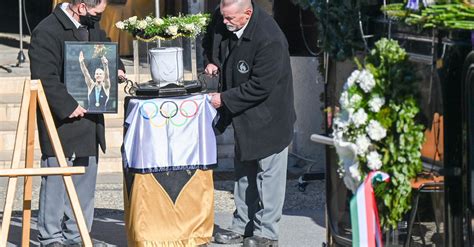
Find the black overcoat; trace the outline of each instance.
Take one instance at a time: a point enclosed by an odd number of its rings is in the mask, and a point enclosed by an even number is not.
[[[50,107],[61,142],[66,157],[72,157],[73,153],[77,157],[93,156],[98,154],[98,143],[104,152],[106,148],[105,137],[104,118],[102,114],[87,114],[82,118],[68,118],[78,106],[78,102],[68,93],[64,83],[64,47],[65,41],[79,41],[79,35],[74,24],[58,5],[51,14],[39,23],[32,33],[31,44],[29,48],[29,52],[31,75],[31,79],[40,79],[44,88],[49,107]],[[38,110],[38,128],[41,151],[43,155],[54,156],[53,149],[46,130],[44,121]],[[98,23],[94,27],[89,29],[89,37],[90,41],[110,41],[106,36],[105,32],[101,30]],[[119,61],[119,68],[123,69],[123,64]]]
[[[253,13],[242,36],[231,50],[228,46],[230,33],[222,22],[223,18],[218,8],[215,12],[203,41],[206,63],[213,63],[218,66],[221,76],[221,98],[224,105],[219,111],[222,115],[217,126],[222,130],[232,121],[234,129],[236,144],[241,152],[236,154],[241,161],[261,159],[281,151],[290,144],[293,136],[293,127],[296,117],[294,106],[292,75],[287,41],[283,33],[273,18],[261,9],[258,5],[254,4]]]

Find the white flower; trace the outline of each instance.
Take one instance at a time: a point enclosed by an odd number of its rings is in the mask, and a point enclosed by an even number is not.
[[[375,80],[373,76],[369,71],[365,70],[363,70],[360,74],[358,80],[360,86],[364,92],[368,93],[372,90],[376,83],[375,84]]]
[[[128,21],[131,25],[135,25],[137,21],[137,16],[132,16],[134,17],[130,17],[128,20]]]
[[[346,130],[349,125],[349,122],[346,121],[338,117],[334,118],[333,122],[335,129],[344,130]]]
[[[366,128],[366,130],[370,138],[375,141],[379,141],[385,137],[386,135],[386,129],[384,129],[382,125],[377,121],[375,120],[371,120]]]
[[[366,123],[368,116],[364,110],[364,109],[361,108],[355,113],[351,116],[351,122],[354,123],[355,126],[358,127]]]
[[[359,170],[358,163],[354,163],[356,164],[350,166],[349,169],[350,174],[351,176],[354,180],[359,181],[361,180],[361,175]]]
[[[355,106],[359,104],[362,100],[362,96],[358,95],[360,94],[356,94],[352,96],[350,100],[350,104],[351,106]]]
[[[359,155],[366,153],[371,143],[369,137],[368,139],[365,135],[361,135],[356,138],[357,151]]]
[[[341,96],[339,102],[342,108],[348,108],[350,104],[348,92],[346,91],[345,91],[341,93]]]
[[[199,23],[203,26],[205,26],[207,22],[207,18],[203,17],[199,18]]]
[[[184,29],[191,32],[195,30],[195,25],[191,23],[192,24],[185,24],[183,25]]]
[[[164,23],[163,19],[156,17],[157,18],[153,18],[155,19],[153,20],[155,25],[159,26],[163,24],[164,24]]]
[[[137,28],[140,29],[146,29],[146,28],[148,24],[146,20],[140,20],[142,21],[138,21]]]
[[[153,18],[152,18],[149,16],[148,15],[145,19],[146,22],[148,23],[152,23],[153,22]]]
[[[178,27],[174,25],[169,26],[166,30],[166,33],[170,34],[168,35],[173,35],[173,36],[178,34]]]
[[[346,83],[346,87],[349,88],[356,82],[359,76],[360,72],[359,70],[354,70],[349,77]]]
[[[123,30],[125,27],[125,23],[121,21],[118,22],[114,25],[119,29]]]
[[[381,155],[376,152],[377,151],[371,151],[367,156],[367,166],[372,170],[379,170],[381,167],[382,166]]]
[[[376,95],[368,102],[370,110],[373,112],[379,112],[380,108],[385,104],[385,100],[384,98],[379,96],[380,95]]]

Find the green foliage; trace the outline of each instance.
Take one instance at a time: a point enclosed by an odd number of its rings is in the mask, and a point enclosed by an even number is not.
[[[464,3],[443,3],[443,1],[437,1],[437,4],[421,7],[415,10],[407,8],[404,4],[397,3],[384,6],[381,10],[393,19],[403,21],[410,25],[420,25],[425,28],[434,28],[436,27],[448,29],[455,29],[474,30],[474,5],[468,3],[462,4]]]
[[[378,113],[383,126],[387,127],[387,138],[379,144],[384,153],[382,171],[386,172],[391,176],[390,183],[379,186],[375,190],[379,205],[381,223],[385,226],[396,228],[398,223],[410,208],[411,196],[411,187],[410,182],[422,168],[420,151],[424,138],[423,131],[424,127],[416,122],[416,117],[419,112],[418,104],[416,98],[418,94],[415,73],[406,53],[395,40],[381,39],[366,59],[367,65],[376,71],[374,78],[383,85],[385,96],[389,103],[388,107]]]
[[[420,151],[424,138],[422,125],[416,122],[419,111],[418,104],[418,87],[413,66],[409,61],[407,53],[400,47],[396,41],[383,38],[375,43],[375,47],[364,60],[364,65],[357,61],[360,70],[354,71],[348,79],[340,98],[341,112],[333,121],[334,139],[336,150],[341,150],[340,158],[345,160],[339,170],[344,177],[345,184],[352,190],[373,170],[379,170],[390,174],[390,182],[376,185],[375,191],[379,208],[381,222],[384,226],[396,228],[398,223],[410,208],[411,188],[410,182],[422,168]],[[357,160],[348,160],[347,149],[340,149],[348,146],[353,148]],[[343,167],[346,163],[350,167]]]
[[[316,16],[318,25],[318,36],[321,42],[322,49],[330,55],[334,59],[341,61],[354,56],[355,51],[364,49],[363,42],[359,28],[359,18],[358,14],[359,10],[359,0],[333,0],[329,1],[319,0],[292,0],[293,3],[299,6],[303,9],[310,9]]]

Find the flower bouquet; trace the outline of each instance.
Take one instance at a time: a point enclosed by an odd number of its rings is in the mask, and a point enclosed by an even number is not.
[[[118,29],[126,31],[130,33],[136,38],[146,42],[149,42],[157,40],[169,40],[181,37],[195,37],[203,31],[207,25],[210,19],[209,14],[203,14],[199,13],[194,15],[183,15],[161,18],[149,16],[141,20],[134,16],[122,21],[117,22],[115,25]]]
[[[423,26],[423,28],[437,28],[435,27],[449,29],[474,30],[474,2],[470,1],[454,1],[451,3],[446,3],[443,1],[441,5],[432,0],[423,0],[421,5],[419,0],[408,0],[407,3],[393,3],[382,7],[383,12],[393,19],[403,21],[410,25],[418,24]]]
[[[106,55],[108,51],[108,48],[103,44],[96,44],[98,45],[94,45],[94,51],[92,57],[93,58],[100,58]]]
[[[199,34],[204,31],[210,19],[209,14],[196,14],[194,15],[183,15],[161,18],[149,16],[141,20],[134,16],[122,21],[117,22],[115,26],[121,30],[129,32],[137,39],[145,42],[149,42],[159,40],[172,40],[181,37],[190,38],[194,38]],[[148,50],[150,65],[150,70],[153,81],[153,85],[162,88],[169,85],[174,88],[178,88],[176,92],[184,93],[183,84],[184,79],[183,62],[183,48],[179,47],[159,47]]]
[[[424,139],[423,126],[416,123],[416,118],[419,111],[416,100],[418,93],[415,74],[409,61],[407,53],[395,41],[384,38],[375,43],[375,47],[365,59],[364,66],[357,61],[359,69],[354,71],[347,80],[340,98],[341,109],[334,119],[333,126],[334,141],[340,161],[339,174],[343,179],[346,187],[354,192],[370,171],[380,170],[390,175],[390,182],[378,185],[374,191],[378,198],[382,224],[396,227],[397,223],[409,209],[411,192],[410,180],[415,177],[422,167],[420,150]]]

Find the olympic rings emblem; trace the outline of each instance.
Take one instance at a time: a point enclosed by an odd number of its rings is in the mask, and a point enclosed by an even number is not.
[[[198,103],[194,100],[183,100],[179,105],[173,101],[164,101],[160,104],[152,101],[147,101],[142,104],[139,109],[140,114],[144,119],[149,121],[152,126],[160,128],[165,126],[170,123],[177,127],[182,127],[187,123],[189,119],[194,118],[198,114],[199,108]]]

